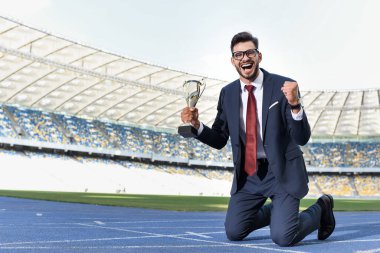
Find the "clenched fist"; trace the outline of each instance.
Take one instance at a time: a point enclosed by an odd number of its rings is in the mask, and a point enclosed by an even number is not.
[[[189,123],[197,129],[199,129],[200,125],[200,121],[198,119],[199,114],[198,113],[198,109],[194,107],[186,107],[182,110],[181,115],[181,119],[183,123]]]
[[[285,82],[282,88],[281,89],[287,99],[289,104],[292,105],[297,105],[299,102],[298,90],[298,86],[297,82],[295,82],[285,81]]]

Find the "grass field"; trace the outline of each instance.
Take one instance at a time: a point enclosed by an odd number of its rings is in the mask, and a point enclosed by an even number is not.
[[[54,201],[80,203],[102,205],[118,206],[144,208],[183,211],[225,211],[227,208],[229,197],[186,196],[147,195],[112,194],[90,193],[57,192],[35,191],[22,191],[0,190],[0,196],[14,197],[21,198]],[[335,199],[335,211],[380,211],[380,199]],[[315,199],[305,199],[301,201],[301,209],[305,209],[316,201]]]

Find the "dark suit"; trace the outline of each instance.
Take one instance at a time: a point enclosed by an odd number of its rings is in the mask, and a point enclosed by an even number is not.
[[[286,98],[280,89],[286,81],[292,81],[291,79],[270,73],[262,69],[264,75],[263,86],[262,127],[263,144],[268,163],[258,167],[257,173],[252,177],[248,177],[244,171],[244,163],[245,137],[244,128],[240,123],[241,87],[239,79],[221,89],[217,110],[217,115],[212,128],[205,126],[198,139],[209,146],[219,149],[224,148],[230,136],[233,155],[234,175],[231,191],[231,198],[226,220],[226,228],[227,236],[232,240],[241,240],[252,231],[259,228],[271,224],[272,239],[278,244],[286,246],[296,243],[307,235],[302,233],[309,233],[317,228],[320,217],[320,207],[312,206],[308,216],[317,216],[310,221],[312,228],[306,228],[298,227],[299,222],[298,213],[299,200],[308,193],[308,179],[300,145],[305,145],[309,140],[311,133],[306,114],[304,111],[302,120],[297,121],[292,118],[291,111]],[[288,233],[288,238],[279,243],[279,239],[273,234]],[[272,200],[272,205],[262,206],[269,196]],[[279,209],[277,203],[281,203],[281,209],[287,209],[277,212],[273,211]],[[285,214],[288,210],[292,214]],[[257,178],[260,173],[264,175]],[[276,200],[281,196],[281,201]],[[278,231],[272,231],[272,227]]]

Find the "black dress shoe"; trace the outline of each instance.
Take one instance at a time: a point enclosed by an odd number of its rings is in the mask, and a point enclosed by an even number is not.
[[[321,205],[322,210],[320,224],[318,231],[318,240],[324,240],[328,238],[333,232],[336,224],[335,219],[333,212],[334,203],[332,195],[324,194],[317,200],[317,204]]]

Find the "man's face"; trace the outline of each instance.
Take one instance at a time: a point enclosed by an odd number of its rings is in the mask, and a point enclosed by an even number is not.
[[[259,63],[261,62],[262,56],[260,52],[256,51],[251,51],[256,49],[256,48],[253,42],[249,41],[245,42],[243,42],[236,44],[233,48],[233,53],[240,52],[244,52],[242,58],[237,60],[235,56],[231,57],[231,62],[235,67],[237,71],[241,77],[248,80],[252,82],[257,76],[258,75]],[[240,54],[241,57],[241,53],[237,53],[237,57]],[[248,52],[246,51],[249,50]]]

